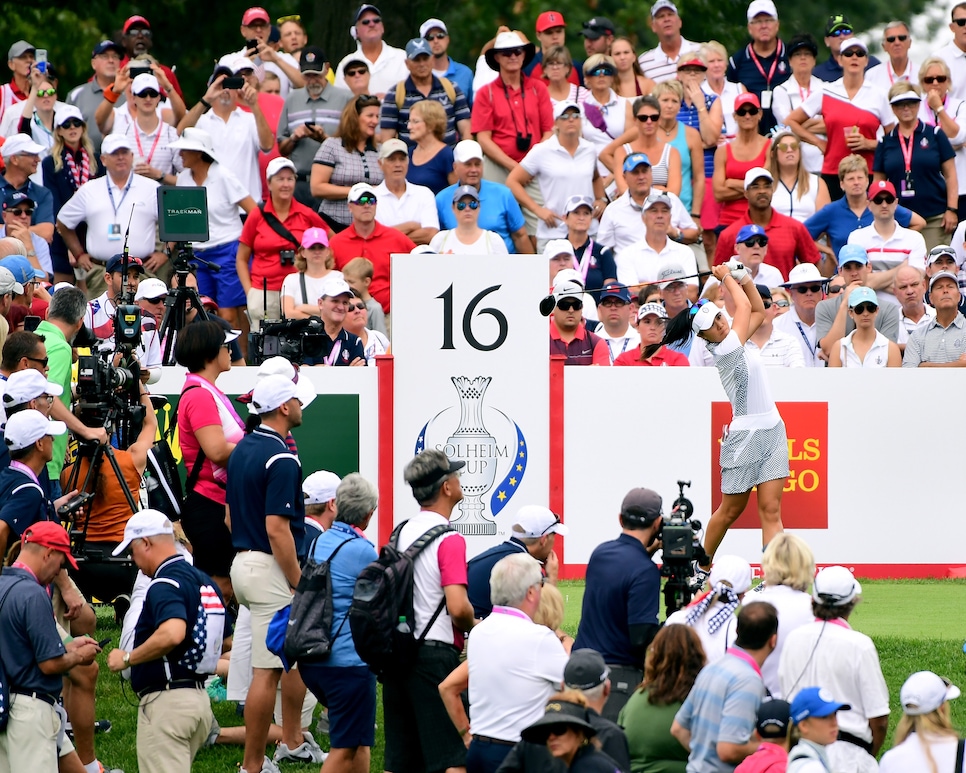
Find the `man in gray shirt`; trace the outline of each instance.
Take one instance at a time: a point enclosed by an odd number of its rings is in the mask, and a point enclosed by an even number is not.
[[[110,40],[104,40],[96,45],[92,53],[91,65],[95,75],[87,82],[71,90],[68,95],[67,102],[77,107],[81,112],[87,124],[87,132],[93,143],[95,155],[100,153],[101,142],[103,137],[94,118],[97,107],[103,102],[103,90],[112,84],[119,69],[121,60],[125,53],[124,48]],[[117,108],[125,103],[125,97],[122,93],[115,104]]]
[[[857,244],[847,244],[841,248],[838,255],[839,273],[846,282],[843,291],[820,302],[815,308],[816,334],[819,345],[827,357],[835,343],[854,329],[855,325],[848,314],[848,298],[854,288],[868,285],[872,271],[866,250]],[[880,304],[874,327],[892,341],[897,342],[900,321],[899,306],[889,303]]]
[[[320,202],[311,195],[309,182],[314,158],[321,144],[326,138],[338,135],[341,114],[346,105],[354,98],[350,91],[329,84],[326,77],[330,67],[323,49],[308,45],[302,51],[299,67],[307,86],[292,91],[286,98],[279,120],[277,135],[279,151],[295,164],[297,173],[295,196],[297,200],[317,211]]]
[[[966,318],[958,309],[960,298],[958,276],[951,272],[943,271],[933,275],[930,280],[930,299],[936,310],[936,317],[928,324],[915,330],[907,342],[903,360],[903,367],[966,367]]]

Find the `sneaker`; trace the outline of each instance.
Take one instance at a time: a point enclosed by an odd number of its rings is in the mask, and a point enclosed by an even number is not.
[[[99,767],[99,773],[124,773],[124,771],[120,769],[109,769],[105,768],[101,762],[97,759],[97,763]]]
[[[221,729],[217,719],[213,717],[209,733],[204,744],[205,747],[210,747],[215,745],[217,741],[217,738],[220,734]]]
[[[274,763],[285,762],[291,762],[322,763],[326,759],[327,754],[321,750],[317,743],[312,738],[312,744],[307,739],[300,745],[291,750],[285,743],[279,743],[273,758]]]
[[[253,771],[253,773],[280,773],[278,766],[271,760],[267,757],[265,757],[261,768],[259,771]],[[238,773],[247,773],[246,768],[240,768]]]
[[[109,733],[112,728],[112,723],[108,720],[96,720],[94,724],[95,733]]]
[[[208,681],[206,688],[207,693],[212,703],[219,703],[227,700],[227,690],[225,682],[220,677],[216,676]]]
[[[315,728],[315,733],[321,735],[329,735],[329,719],[327,710],[323,710],[320,715]]]

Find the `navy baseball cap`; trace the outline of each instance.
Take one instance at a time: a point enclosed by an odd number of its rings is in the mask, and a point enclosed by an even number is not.
[[[629,172],[634,170],[640,165],[652,166],[647,155],[643,153],[634,153],[626,157],[622,167],[623,172]]]
[[[761,226],[753,224],[749,224],[742,227],[738,233],[735,242],[738,243],[743,243],[755,237],[763,237],[767,243],[768,237],[765,231]]]
[[[790,705],[785,700],[764,700],[758,709],[756,727],[761,739],[779,739],[787,737],[791,725],[790,716]]]
[[[27,202],[32,205],[35,203],[27,193],[9,188],[6,192],[3,198],[2,209],[5,211],[23,203]]]
[[[793,722],[797,724],[808,717],[826,717],[840,710],[848,710],[852,707],[848,704],[835,701],[831,693],[826,688],[812,687],[806,687],[801,690],[792,701],[790,711]]]
[[[631,295],[629,290],[624,284],[610,284],[605,285],[599,297],[599,304],[608,298],[616,298],[620,300],[625,304],[631,304]]]
[[[123,263],[123,255],[117,254],[110,259],[106,265],[105,270],[108,273],[121,272]],[[139,257],[128,256],[128,269],[135,269],[142,274],[144,273],[143,262]]]
[[[93,58],[113,50],[122,58],[126,52],[123,47],[111,40],[104,40],[100,42],[93,48],[91,57]]]

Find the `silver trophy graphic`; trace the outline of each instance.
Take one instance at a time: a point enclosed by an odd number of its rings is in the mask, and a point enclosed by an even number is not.
[[[445,450],[450,458],[466,462],[460,478],[464,497],[459,506],[461,515],[452,521],[458,532],[464,535],[496,535],[497,527],[496,522],[484,515],[485,508],[482,498],[493,485],[497,472],[498,455],[496,440],[485,427],[483,421],[483,405],[484,395],[491,381],[492,377],[478,377],[471,379],[461,376],[450,378],[460,397],[460,422],[453,435],[449,437]]]

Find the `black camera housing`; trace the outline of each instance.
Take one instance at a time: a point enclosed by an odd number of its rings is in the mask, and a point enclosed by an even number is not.
[[[279,254],[282,267],[283,266],[293,266],[295,261],[295,251],[291,249],[282,249]]]
[[[250,334],[250,351],[253,365],[259,365],[266,359],[276,356],[281,356],[294,363],[303,364],[307,358],[316,359],[327,356],[331,351],[333,343],[325,332],[323,322],[317,316],[304,319],[280,320],[262,320],[259,332]]]
[[[516,146],[518,151],[525,152],[531,148],[533,136],[530,134],[524,135],[518,134],[516,138]]]

